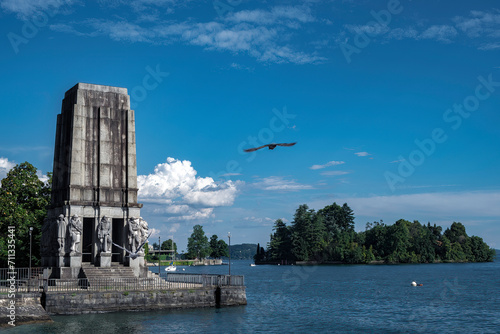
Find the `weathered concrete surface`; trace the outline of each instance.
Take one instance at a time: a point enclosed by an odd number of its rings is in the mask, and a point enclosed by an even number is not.
[[[245,305],[247,304],[246,295],[246,287],[226,286],[221,288],[221,293],[220,306],[230,306]]]
[[[220,298],[216,294],[217,288],[211,287],[209,288],[187,289],[156,291],[137,291],[70,293],[52,293],[46,295],[46,304],[45,308],[48,313],[60,315],[65,314],[78,314],[123,311],[136,311],[162,309],[189,308],[245,305],[247,304],[245,287],[222,287],[220,290]],[[217,305],[217,301],[220,301],[220,305]]]
[[[37,294],[20,294],[14,299],[10,298],[6,295],[0,295],[0,327],[13,327],[12,325],[18,326],[24,324],[42,322],[48,322],[52,321],[47,313],[41,305],[40,298],[40,294],[36,293]],[[13,300],[15,304],[11,304]]]
[[[142,205],[137,202],[137,172],[135,126],[135,113],[130,108],[130,98],[125,88],[79,83],[66,92],[62,104],[61,112],[57,117],[52,184],[52,196],[42,237],[42,267],[79,267],[78,263],[58,262],[55,254],[54,237],[55,222],[60,214],[64,215],[68,221],[75,214],[79,216],[83,225],[81,236],[80,262],[89,262],[95,264],[99,263],[100,242],[96,234],[98,224],[103,216],[108,217],[111,223],[111,237],[113,242],[128,249],[128,218],[139,218]],[[128,265],[125,250],[112,246],[113,261]]]

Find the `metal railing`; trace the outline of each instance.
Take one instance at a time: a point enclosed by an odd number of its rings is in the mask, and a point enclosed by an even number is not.
[[[168,273],[166,278],[155,276],[144,278],[120,278],[116,279],[102,278],[93,278],[66,279],[44,279],[42,268],[32,268],[31,280],[29,273],[28,268],[19,268],[15,274],[8,275],[8,269],[0,269],[0,294],[12,293],[39,292],[71,292],[94,291],[145,291],[143,290],[155,291],[185,289],[193,289],[214,286],[244,286],[244,276],[239,276],[196,274]]]
[[[43,275],[43,268],[37,267],[32,268],[18,268],[12,269],[4,268],[0,268],[0,294],[7,294],[25,292],[38,292],[40,288],[39,284],[42,279]]]
[[[67,292],[90,291],[132,291],[171,290],[178,289],[199,288],[203,285],[190,283],[173,283],[157,278],[139,278],[117,279],[105,279],[107,278],[91,279],[84,278],[80,279],[65,280],[55,279],[47,279],[47,286],[43,288],[47,293],[54,292]]]
[[[169,273],[165,279],[169,282],[189,282],[201,284],[204,286],[244,286],[244,276],[229,275],[199,274]]]
[[[7,268],[0,268],[0,281],[4,281],[12,278],[13,277],[17,280],[28,280],[30,277],[30,268],[16,268],[12,270]],[[36,278],[40,277],[43,273],[43,268],[39,267],[32,267],[31,270],[31,278]]]

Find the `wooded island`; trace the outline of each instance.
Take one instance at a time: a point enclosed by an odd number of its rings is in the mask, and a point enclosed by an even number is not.
[[[317,211],[308,208],[306,204],[300,205],[296,211],[292,222],[288,226],[280,219],[276,220],[266,251],[259,245],[254,259],[257,264],[273,263],[280,264],[290,264],[301,261],[312,261],[322,263],[340,263],[355,264],[378,263],[423,263],[446,262],[490,262],[494,260],[495,250],[491,248],[478,236],[468,236],[464,225],[459,222],[455,222],[442,233],[443,228],[439,226],[401,219],[397,221],[392,225],[387,225],[382,222],[366,223],[366,229],[362,232],[355,232],[354,227],[354,212],[346,203],[341,206],[334,203]]]

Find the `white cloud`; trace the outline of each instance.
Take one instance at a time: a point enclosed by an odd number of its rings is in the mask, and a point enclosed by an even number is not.
[[[469,17],[455,17],[454,19],[456,26],[470,37],[472,38],[479,37],[485,35],[491,37],[499,37],[500,31],[500,14],[496,13],[496,14],[480,11],[471,11]]]
[[[396,28],[391,30],[387,35],[388,38],[400,40],[406,38],[410,38],[417,39],[419,35],[418,31],[412,27],[408,28]]]
[[[241,181],[235,181],[215,182],[211,177],[198,177],[195,169],[191,166],[191,162],[186,160],[182,161],[169,157],[166,163],[159,164],[154,168],[154,173],[147,175],[138,175],[139,200],[155,204],[154,213],[185,220],[200,219],[212,217],[214,207],[227,206],[232,205],[236,197],[238,191],[238,187],[244,183]]]
[[[49,180],[49,177],[45,174],[43,174],[41,170],[37,170],[37,175],[40,181],[41,181],[45,183]]]
[[[358,152],[353,154],[357,155],[359,157],[363,157],[371,155],[370,153],[366,152]]]
[[[249,217],[244,217],[243,220],[251,222],[260,223],[260,224],[267,223],[266,225],[268,225],[274,223],[275,220],[271,218],[267,217],[258,217],[253,216]]]
[[[239,173],[224,173],[226,174],[222,174],[221,177],[234,176],[239,176],[243,174]]]
[[[267,217],[246,216],[248,217],[243,217],[243,223],[236,226],[234,227],[241,229],[246,229],[259,228],[264,227],[270,230],[274,224],[277,219],[268,217]],[[289,221],[283,218],[282,218],[284,222],[288,222]]]
[[[11,12],[16,14],[20,17],[24,19],[40,11],[55,10],[66,4],[71,5],[73,2],[73,0],[0,0],[0,7],[6,11]]]
[[[92,19],[93,20],[88,20],[88,24],[93,27],[96,31],[96,33],[103,34],[108,36],[112,39],[118,41],[143,42],[151,42],[154,37],[154,33],[150,30],[142,27],[136,24],[131,23],[124,21],[115,22],[111,21],[107,21]]]
[[[326,168],[326,167],[338,165],[346,163],[343,161],[331,161],[323,165],[314,165],[309,168],[313,170],[314,170]]]
[[[243,24],[232,27],[227,27],[215,22],[208,22],[210,23],[197,24],[184,31],[182,35],[183,38],[193,44],[205,47],[233,51],[247,51],[252,50],[256,51],[254,47],[259,47],[278,37],[277,30],[264,27],[253,27]]]
[[[286,180],[280,176],[273,176],[264,178],[253,184],[256,188],[265,190],[276,191],[296,191],[301,190],[312,189],[314,188],[310,185],[297,183],[295,180]]]
[[[234,69],[241,70],[245,70],[249,72],[253,72],[254,70],[254,68],[246,66],[236,63],[231,63],[230,67]]]
[[[149,232],[151,233],[150,237],[154,237],[160,234],[160,230],[159,230],[155,228],[149,228]],[[148,241],[151,243],[154,241],[150,240]]]
[[[318,55],[314,52],[310,53],[304,51],[296,50],[291,41],[296,34],[296,30],[304,24],[315,20],[307,6],[279,6],[266,10],[241,11],[230,13],[223,21],[197,22],[192,18],[183,22],[166,21],[154,12],[147,16],[139,15],[136,20],[124,19],[115,17],[103,19],[88,19],[78,23],[53,24],[49,27],[55,31],[90,37],[101,35],[117,41],[138,42],[156,44],[168,44],[179,42],[200,46],[209,50],[228,51],[235,53],[245,53],[263,62],[307,64],[321,62],[327,59]],[[143,1],[140,2],[140,8],[149,6],[154,9],[153,1]],[[169,5],[171,1],[162,1],[162,5]]]
[[[174,223],[170,226],[170,230],[169,228],[168,233],[170,233],[174,234],[178,231],[180,227],[180,223]]]
[[[10,161],[6,158],[0,157],[0,180],[6,177],[7,174],[16,164]]]
[[[299,26],[295,22],[306,23],[315,21],[315,18],[312,16],[308,7],[276,6],[269,11],[265,10],[244,10],[233,13],[228,16],[227,20],[233,22],[239,23],[244,22],[263,25],[280,24],[284,24],[290,27],[295,28]]]
[[[500,43],[498,42],[494,42],[492,43],[488,43],[484,44],[479,47],[480,50],[492,50],[499,49],[500,47]]]
[[[419,35],[419,38],[424,39],[435,39],[439,41],[448,42],[450,42],[452,37],[453,38],[458,34],[455,28],[451,26],[447,25],[434,25],[428,28]]]
[[[322,172],[321,175],[328,176],[336,176],[345,175],[350,173],[352,172],[344,171],[324,171],[326,172]]]

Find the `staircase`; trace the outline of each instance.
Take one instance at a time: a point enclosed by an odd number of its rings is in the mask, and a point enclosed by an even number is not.
[[[157,275],[149,271],[147,273],[147,277],[140,279],[136,277],[132,268],[123,266],[122,264],[116,263],[112,263],[110,268],[95,267],[94,265],[85,262],[82,266],[82,270],[84,275],[88,280],[89,287],[96,289],[109,289],[112,287],[119,287],[119,289],[129,290],[138,289],[168,289],[171,285]],[[109,282],[114,280],[114,283]]]
[[[135,279],[136,277],[132,268],[124,266],[118,263],[112,263],[111,267],[107,268],[95,267],[94,265],[86,263],[82,263],[82,269],[86,277],[90,281],[104,279],[120,280],[121,279]]]

